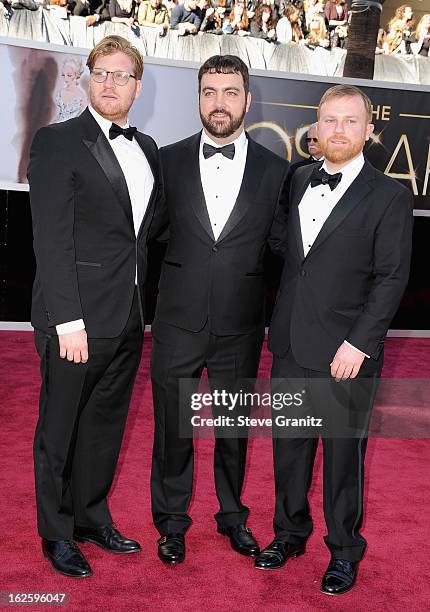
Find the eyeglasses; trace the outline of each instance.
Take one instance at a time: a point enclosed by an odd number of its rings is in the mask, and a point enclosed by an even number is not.
[[[318,138],[314,138],[308,137],[306,139],[306,143],[314,142],[316,143],[318,142]]]
[[[129,82],[130,77],[136,79],[135,76],[124,71],[110,71],[102,69],[94,69],[91,71],[91,75],[94,81],[98,83],[102,83],[106,81],[110,73],[114,83],[119,86],[124,86]]]

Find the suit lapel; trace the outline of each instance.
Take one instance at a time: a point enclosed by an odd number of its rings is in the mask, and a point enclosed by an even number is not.
[[[304,254],[303,243],[299,211],[299,205],[309,185],[314,166],[313,164],[309,164],[300,172],[301,176],[299,181],[296,176],[296,181],[293,181],[295,189],[291,189],[290,219],[298,250],[301,262],[304,258]]]
[[[217,242],[221,241],[230,233],[243,217],[255,199],[261,180],[261,176],[259,164],[260,152],[254,141],[247,136],[248,140],[248,146],[247,155],[242,183],[234,206],[220,235]]]
[[[159,184],[159,174],[158,159],[153,148],[149,144],[147,140],[143,134],[139,132],[136,132],[135,138],[143,152],[147,160],[153,175],[153,185],[144,216],[138,232],[138,237],[139,237],[148,220],[151,218],[151,212],[153,208]]]
[[[117,159],[108,141],[87,108],[80,117],[84,132],[82,140],[96,160],[105,174],[130,225],[134,229],[131,204],[127,186],[123,172]]]
[[[190,188],[189,199],[194,212],[204,229],[213,241],[215,240],[206,204],[201,180],[199,160],[199,153],[201,133],[200,132],[189,139],[187,143],[186,154],[183,161],[186,163],[187,171],[185,176],[187,176],[187,184]]]
[[[374,176],[374,170],[367,161],[357,177],[352,183],[335,206],[323,225],[317,237],[308,253],[307,257],[317,249],[343,221],[351,212],[371,191],[371,185],[370,183]]]

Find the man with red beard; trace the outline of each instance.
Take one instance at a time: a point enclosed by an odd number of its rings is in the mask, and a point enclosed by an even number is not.
[[[384,340],[407,283],[411,256],[413,197],[408,189],[375,169],[363,157],[363,147],[373,130],[371,101],[359,88],[348,85],[336,85],[325,92],[319,104],[317,130],[319,142],[325,162],[298,169],[292,179],[285,263],[278,297],[269,332],[269,347],[274,355],[272,374],[273,385],[300,382],[300,389],[305,390],[306,408],[323,417],[324,489],[324,513],[328,532],[324,540],[331,553],[331,560],[322,581],[321,592],[331,595],[342,595],[354,586],[358,565],[365,553],[366,541],[360,532],[363,516],[363,474],[368,422],[383,361]],[[317,428],[288,437],[275,428],[273,441],[276,496],[274,523],[275,539],[255,560],[258,569],[278,569],[290,558],[303,554],[312,526],[308,497],[319,432]]]
[[[179,391],[179,379],[195,379],[197,385],[205,366],[213,387],[215,379],[224,389],[233,390],[239,379],[256,377],[264,332],[264,303],[263,258],[267,242],[276,251],[283,242],[284,223],[280,199],[288,169],[288,163],[254,141],[244,132],[244,119],[251,102],[248,68],[237,56],[224,55],[209,58],[199,70],[199,102],[203,131],[180,142],[161,149],[161,153],[170,231],[170,238],[161,274],[157,307],[153,326],[152,378],[155,419],[155,432],[151,483],[153,520],[161,535],[158,548],[159,557],[164,563],[177,564],[185,559],[185,533],[192,521],[188,513],[193,481],[193,439],[182,435],[179,425],[182,409],[188,417],[190,406],[182,406]],[[233,549],[240,554],[254,557],[259,551],[258,545],[246,525],[249,510],[240,500],[245,471],[247,439],[238,437],[218,437],[215,442],[214,461],[215,484],[220,507],[216,517],[219,532],[228,536]],[[210,537],[200,542],[203,548],[212,546]]]
[[[39,418],[34,441],[34,454],[38,523],[43,553],[55,570],[67,576],[79,578],[91,576],[91,567],[74,541],[94,543],[111,553],[129,554],[141,551],[139,543],[125,537],[114,527],[107,500],[114,477],[134,381],[141,355],[143,336],[143,294],[147,265],[147,241],[162,194],[159,154],[153,139],[128,125],[128,114],[142,87],[143,60],[139,51],[124,38],[114,35],[101,39],[88,56],[90,105],[79,117],[40,129],[33,140],[28,173],[37,271],[33,289],[32,317],[37,351],[41,359],[42,379]]]

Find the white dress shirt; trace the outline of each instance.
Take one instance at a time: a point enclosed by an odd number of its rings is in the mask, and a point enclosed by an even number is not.
[[[330,186],[321,184],[314,187],[308,186],[299,205],[300,222],[302,235],[304,254],[306,256],[331,212],[360,172],[364,164],[364,158],[362,154],[341,169],[342,176],[341,180],[335,189],[331,190]],[[326,162],[323,162],[322,169],[329,173],[326,166]]]
[[[121,135],[112,140],[109,139],[109,132],[112,122],[99,114],[89,105],[89,111],[97,122],[112,148],[124,175],[131,203],[134,229],[136,238],[145,214],[153,187],[154,179],[151,169],[144,153],[135,139],[129,140]],[[69,333],[85,329],[84,321],[82,319],[74,321],[63,323],[56,326],[57,334]],[[127,125],[121,127],[130,127],[127,121]],[[136,285],[137,283],[137,268],[136,270]]]
[[[341,169],[342,178],[336,188],[332,190],[328,184],[311,187],[310,183],[299,204],[300,223],[302,236],[304,255],[307,255],[328,217],[336,205],[356,178],[362,169],[365,161],[363,154],[361,154]],[[370,357],[346,341],[344,342],[365,356]],[[324,161],[322,169],[331,174],[328,170]]]
[[[234,142],[235,148],[235,154],[232,160],[219,153],[217,153],[206,160],[203,155],[203,145],[206,143],[217,148],[221,146],[215,142],[202,130],[199,156],[200,172],[201,180],[207,208],[215,240],[219,237],[231,213],[237,199],[242,182],[246,161],[248,144],[248,140],[244,131],[240,135]]]

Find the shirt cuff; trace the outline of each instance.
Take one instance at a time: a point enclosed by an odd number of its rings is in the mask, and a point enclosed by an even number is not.
[[[344,342],[346,344],[358,352],[363,355],[367,358],[370,358],[370,355],[367,354],[362,351],[347,341],[345,339]]]
[[[80,331],[85,329],[85,325],[83,319],[75,320],[74,321],[68,322],[62,324],[56,325],[56,330],[58,335]]]

